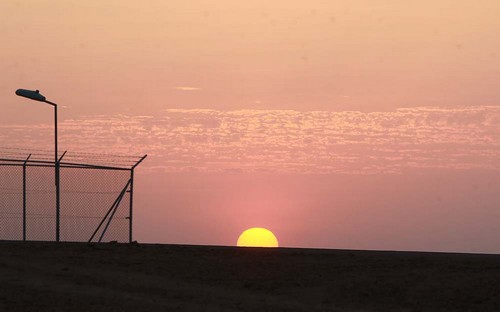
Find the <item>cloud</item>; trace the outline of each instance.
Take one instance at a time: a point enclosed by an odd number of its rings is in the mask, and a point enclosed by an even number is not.
[[[389,112],[339,112],[317,111],[302,112],[290,110],[244,110],[226,111],[199,109],[170,109],[157,116],[103,116],[63,121],[60,125],[60,145],[62,149],[137,155],[143,153],[151,155],[142,168],[148,167],[173,172],[193,171],[206,172],[225,172],[334,173],[359,174],[384,173],[396,173],[411,169],[475,169],[500,170],[500,108],[491,106],[477,106],[464,108],[449,108],[427,107],[407,108]],[[48,123],[32,126],[21,125],[0,127],[3,145],[39,148],[49,147],[52,128]]]
[[[195,91],[200,90],[200,88],[187,86],[178,86],[174,87],[174,89],[184,91]]]

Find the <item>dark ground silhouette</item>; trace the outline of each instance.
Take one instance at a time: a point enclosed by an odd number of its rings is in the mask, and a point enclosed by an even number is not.
[[[273,249],[197,246],[130,244],[40,243],[0,242],[0,311],[239,311],[500,311],[500,255],[449,254],[441,253],[392,252],[302,249]]]

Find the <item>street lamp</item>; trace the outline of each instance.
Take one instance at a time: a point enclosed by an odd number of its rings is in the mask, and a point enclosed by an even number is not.
[[[31,90],[21,89],[16,90],[16,95],[38,101],[46,103],[54,107],[54,118],[55,140],[55,155],[54,159],[55,167],[55,175],[56,197],[56,241],[59,242],[60,240],[60,178],[60,171],[58,157],[58,143],[57,120],[57,104],[49,101],[41,94],[40,95],[39,90],[33,91]]]

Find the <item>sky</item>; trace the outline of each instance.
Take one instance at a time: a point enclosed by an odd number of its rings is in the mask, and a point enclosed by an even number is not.
[[[147,160],[136,170],[134,235],[137,241],[186,244],[234,245],[240,233],[251,227],[266,227],[275,233],[281,246],[302,247],[481,252],[500,253],[499,209],[500,173],[500,79],[500,21],[495,14],[500,8],[498,0],[427,1],[358,0],[342,1],[191,1],[1,1],[0,5],[0,100],[0,148],[52,149],[52,111],[47,106],[14,96],[17,88],[38,89],[50,100],[59,104],[60,150],[131,155],[149,154]]]

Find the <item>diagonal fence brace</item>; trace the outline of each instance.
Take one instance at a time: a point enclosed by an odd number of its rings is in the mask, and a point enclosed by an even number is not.
[[[131,182],[130,178],[125,186],[117,197],[114,202],[101,221],[92,235],[88,241],[88,242],[92,242],[92,241],[97,233],[108,217],[108,215],[109,217],[108,221],[105,227],[102,232],[98,242],[101,242],[102,239],[119,205],[129,186]],[[111,212],[111,216],[109,216],[110,215]]]

